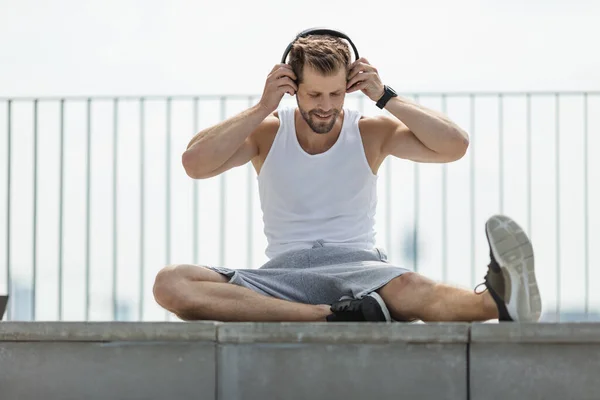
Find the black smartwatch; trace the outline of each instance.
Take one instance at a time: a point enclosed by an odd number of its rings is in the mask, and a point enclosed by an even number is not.
[[[380,108],[381,109],[383,109],[389,100],[393,97],[397,97],[398,95],[392,88],[386,85],[384,85],[384,93],[382,97],[377,101],[376,106]]]

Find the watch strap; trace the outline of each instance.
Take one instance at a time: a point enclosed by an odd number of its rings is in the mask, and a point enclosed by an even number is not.
[[[392,97],[396,97],[397,95],[391,88],[386,85],[384,85],[384,93],[381,98],[377,101],[376,106],[380,108],[381,109],[383,109],[387,103]]]

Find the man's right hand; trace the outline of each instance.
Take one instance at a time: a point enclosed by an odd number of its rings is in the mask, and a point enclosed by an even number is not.
[[[287,93],[294,97],[297,91],[297,86],[295,81],[297,78],[289,64],[277,64],[270,73],[267,78],[261,99],[259,103],[264,109],[270,113],[274,112],[277,108],[284,94]]]

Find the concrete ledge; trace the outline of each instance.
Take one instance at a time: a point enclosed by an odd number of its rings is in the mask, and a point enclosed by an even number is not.
[[[279,323],[160,322],[152,323],[110,322],[0,322],[0,399],[100,399],[113,398],[146,399],[182,398],[229,399],[283,398],[288,399],[394,399],[400,398],[474,399],[539,398],[547,399],[585,398],[596,399],[600,390],[600,323],[528,324],[509,323],[491,324],[472,324]]]
[[[222,399],[335,399],[393,399],[404,398],[467,399],[467,358],[468,324],[425,324],[343,323],[245,324],[222,324],[218,330],[218,374],[217,398]]]
[[[357,343],[379,344],[398,343],[467,343],[469,332],[469,324],[406,324],[396,323],[390,324],[382,323],[245,323],[230,323],[220,325],[218,329],[218,343],[338,343],[342,344]]]
[[[476,343],[585,343],[596,343],[600,344],[600,324],[596,323],[538,323],[536,324],[501,323],[497,324],[473,324],[471,327],[471,342]]]
[[[216,386],[215,347],[214,342],[120,342],[100,343],[76,341],[72,342],[0,342],[0,400],[49,400],[84,399],[88,400],[129,399],[143,400],[154,399],[215,399]]]
[[[600,324],[582,323],[548,324],[529,324],[502,323],[498,324],[474,324],[471,329],[470,362],[470,391],[472,400],[486,399],[543,399],[547,400],[582,399],[599,399],[600,388]]]
[[[0,341],[46,341],[50,342],[65,341],[89,341],[93,342],[108,341],[216,341],[217,335],[217,323],[211,322],[176,323],[172,322],[146,322],[142,323],[132,322],[1,322],[0,327]]]
[[[216,323],[150,323],[104,322],[85,323],[75,322],[1,322],[0,327],[0,400],[75,399],[101,400],[108,399],[215,399],[216,387]]]

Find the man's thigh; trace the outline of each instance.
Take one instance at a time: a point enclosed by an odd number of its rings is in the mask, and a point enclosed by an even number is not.
[[[172,265],[164,268],[168,270],[172,270],[175,275],[179,278],[193,281],[197,281],[220,282],[225,283],[229,280],[227,277],[220,273],[204,266],[199,265],[183,264],[179,264],[177,265]]]

